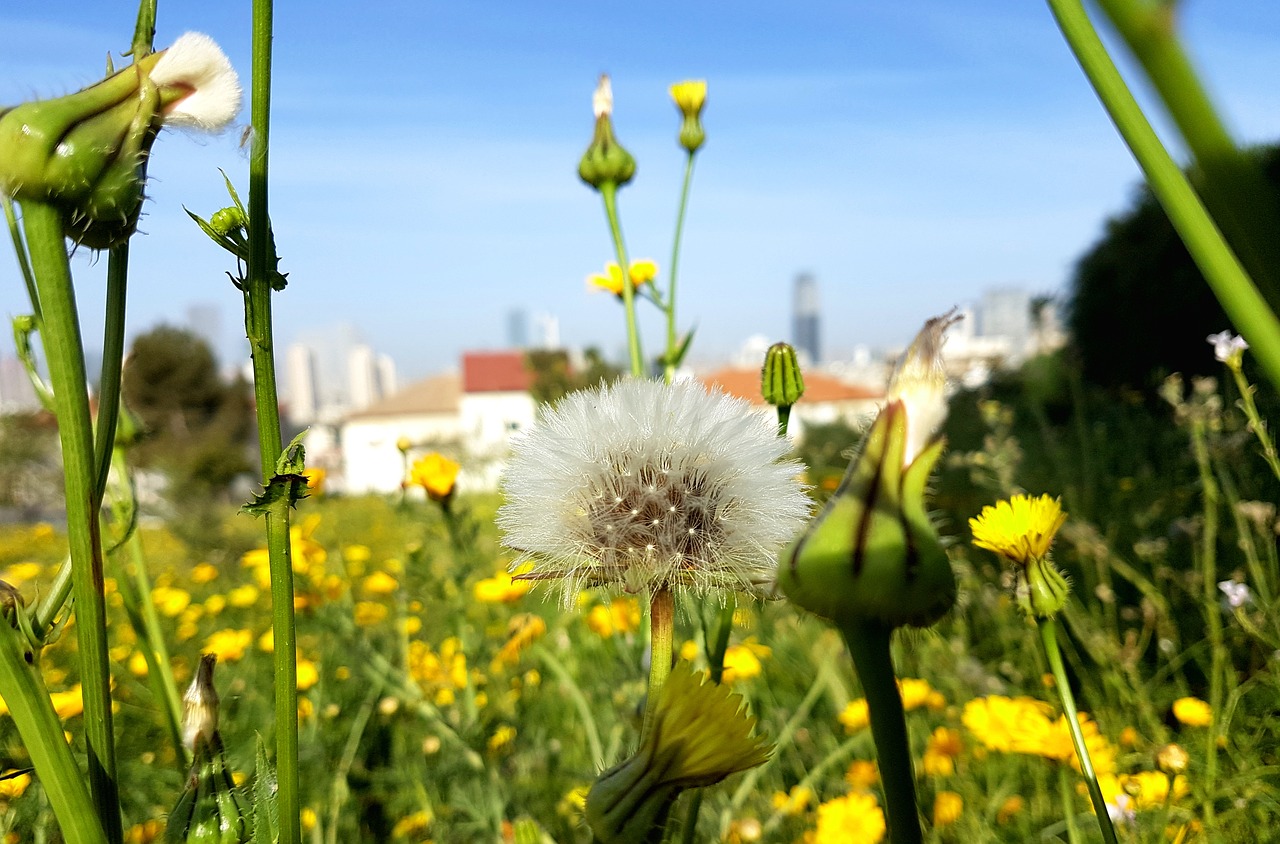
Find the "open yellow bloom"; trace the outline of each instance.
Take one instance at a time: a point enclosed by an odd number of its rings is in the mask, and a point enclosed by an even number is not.
[[[1212,722],[1213,716],[1212,710],[1208,703],[1196,697],[1183,697],[1173,703],[1172,710],[1175,718],[1183,725],[1195,727],[1209,726]]]
[[[707,82],[703,80],[687,80],[671,85],[669,91],[673,100],[682,113],[689,114],[697,114],[703,109],[707,94]]]
[[[533,582],[526,580],[515,580],[511,574],[505,570],[499,570],[493,577],[482,579],[475,584],[473,591],[475,599],[483,603],[514,603],[524,596],[532,588]]]
[[[1015,495],[1010,499],[984,508],[979,516],[969,520],[974,545],[994,552],[1022,565],[1047,556],[1057,532],[1066,520],[1066,514],[1062,512],[1059,500],[1046,495],[1035,498],[1024,495]]]
[[[436,452],[432,452],[415,461],[410,471],[409,482],[422,487],[433,501],[444,501],[453,493],[460,470],[460,464]]]
[[[842,797],[831,800],[819,806],[817,827],[813,834],[805,838],[813,844],[845,844],[849,842],[864,842],[876,844],[882,840],[886,831],[886,823],[884,813],[873,795],[866,793],[855,792]]]
[[[963,798],[958,793],[951,791],[941,791],[936,796],[933,811],[933,823],[935,827],[943,827],[952,825],[958,820],[963,810]]]
[[[588,282],[591,287],[607,291],[620,297],[623,295],[624,279],[620,265],[613,261],[606,263],[605,274],[593,274],[588,277]],[[629,272],[633,287],[637,289],[644,284],[653,282],[657,275],[657,266],[655,262],[649,259],[639,259],[631,262]]]

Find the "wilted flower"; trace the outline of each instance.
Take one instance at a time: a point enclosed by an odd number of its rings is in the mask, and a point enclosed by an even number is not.
[[[1213,346],[1216,360],[1234,367],[1239,365],[1244,351],[1249,348],[1248,343],[1241,337],[1227,330],[1211,335],[1205,339]]]
[[[516,563],[535,562],[528,579],[563,581],[566,602],[583,586],[618,585],[633,593],[682,585],[700,591],[721,588],[761,591],[771,580],[775,550],[800,526],[810,506],[797,480],[799,465],[782,459],[788,448],[766,421],[751,413],[748,403],[691,383],[664,384],[641,380],[624,380],[599,389],[571,394],[513,446],[513,455],[503,480],[507,501],[497,516],[507,545],[523,553]]]

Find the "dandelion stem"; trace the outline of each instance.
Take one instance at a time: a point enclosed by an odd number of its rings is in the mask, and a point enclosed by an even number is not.
[[[696,151],[688,151],[676,221],[669,272],[669,283],[665,306],[667,322],[667,346],[664,361],[664,379],[669,385],[673,380],[677,363],[676,358],[680,346],[676,324],[676,296],[678,261],[681,249],[682,236],[695,159]]]
[[[1045,653],[1062,703],[1064,713],[1103,839],[1108,844],[1117,844],[1117,840],[1080,725],[1073,694],[1069,685],[1057,637],[1055,618],[1036,618],[1037,623]]]
[[[111,468],[116,428],[119,415],[125,328],[126,297],[128,273],[129,245],[127,241],[110,249],[108,263],[102,362],[99,378],[97,423],[94,438],[96,470],[95,495],[98,500],[103,498]]]
[[[1226,313],[1254,350],[1271,383],[1280,387],[1280,321],[1250,278],[1184,174],[1162,144],[1111,59],[1079,0],[1046,0],[1066,40],[1114,124],[1146,176],[1150,186]]]
[[[1212,723],[1206,734],[1204,792],[1207,796],[1203,809],[1205,821],[1211,826],[1215,817],[1213,798],[1218,768],[1217,745],[1224,692],[1223,679],[1226,672],[1227,654],[1224,638],[1222,621],[1217,599],[1216,555],[1220,497],[1219,488],[1213,474],[1206,439],[1206,422],[1197,418],[1191,424],[1191,441],[1201,483],[1203,522],[1201,534],[1200,564],[1203,595],[1202,601],[1210,646],[1209,691]]]
[[[1068,844],[1084,844],[1080,831],[1076,822],[1076,814],[1074,806],[1074,798],[1066,767],[1058,765],[1058,773],[1059,795],[1062,804],[1063,820],[1067,834]]]
[[[661,690],[671,672],[674,634],[674,597],[669,587],[660,587],[652,595],[650,609],[650,624],[651,646],[650,672],[645,710],[641,732],[646,734],[656,716]]]
[[[39,299],[32,270],[30,264],[26,247],[22,239],[12,200],[8,195],[0,195],[0,204],[3,208],[21,273],[22,273],[34,314],[38,319],[40,315]]]
[[[599,190],[603,200],[618,263],[621,269],[623,284],[622,294],[627,327],[629,357],[632,377],[640,378],[645,376],[645,369],[638,330],[635,305],[636,293],[620,225],[617,207],[617,185],[612,182],[605,182],[600,185]]]
[[[273,0],[254,0],[252,18],[252,69],[249,216],[249,255],[245,285],[246,327],[252,355],[261,465],[264,483],[269,483],[283,447],[273,354],[270,220],[268,210],[268,180],[273,14]],[[299,794],[296,653],[293,574],[291,561],[289,500],[282,496],[265,516],[271,580],[274,651],[275,734],[280,844],[298,844],[301,838]]]
[[[53,391],[63,456],[68,532],[85,717],[84,721],[91,795],[108,840],[116,844],[123,838],[116,773],[113,721],[110,698],[103,571],[92,423],[89,407],[83,347],[60,210],[44,203],[31,201],[23,204],[23,220],[41,311],[40,330]]]
[[[840,625],[867,701],[872,736],[876,750],[886,802],[889,840],[892,844],[919,844],[923,841],[904,709],[893,666],[891,650],[892,628],[875,621],[847,620]]]

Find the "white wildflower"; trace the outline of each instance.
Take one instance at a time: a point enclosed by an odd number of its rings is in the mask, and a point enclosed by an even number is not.
[[[1206,338],[1207,342],[1213,345],[1215,357],[1219,362],[1229,363],[1233,360],[1238,360],[1245,350],[1249,348],[1248,343],[1241,337],[1232,333],[1228,329],[1216,334],[1210,335]]]
[[[533,560],[532,579],[563,581],[566,602],[583,586],[619,585],[632,592],[678,586],[764,591],[772,582],[777,550],[801,527],[811,508],[799,482],[800,464],[782,459],[790,447],[771,422],[752,412],[748,403],[688,382],[668,385],[642,380],[623,380],[613,385],[567,396],[515,445],[503,482],[507,502],[497,514],[505,545],[523,552],[512,568]]]
[[[1233,609],[1239,609],[1252,601],[1251,590],[1247,584],[1231,580],[1225,580],[1216,584],[1223,593],[1229,606]]]

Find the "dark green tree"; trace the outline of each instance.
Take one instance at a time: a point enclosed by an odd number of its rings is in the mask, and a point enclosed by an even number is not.
[[[584,353],[584,364],[580,371],[574,368],[567,353],[562,350],[528,350],[525,359],[526,367],[534,376],[529,392],[538,403],[553,404],[569,392],[592,387],[615,380],[621,375],[621,370],[606,361],[596,348],[587,348]]]
[[[1229,321],[1151,191],[1143,185],[1128,210],[1107,221],[1103,236],[1079,261],[1074,273],[1067,320],[1085,379],[1100,386],[1147,388],[1172,371],[1193,374],[1217,372],[1219,367],[1204,341],[1208,335],[1230,328]],[[1254,153],[1275,201],[1280,202],[1280,147],[1267,147]]]

